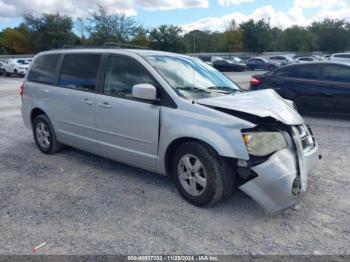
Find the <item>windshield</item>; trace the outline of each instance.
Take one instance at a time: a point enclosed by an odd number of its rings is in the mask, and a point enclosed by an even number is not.
[[[262,57],[258,57],[260,58],[256,58],[262,60],[264,62],[268,62],[268,59]]]
[[[212,67],[201,61],[200,59],[183,56],[154,55],[150,56],[146,56],[145,58],[167,82],[176,92],[189,99],[196,99],[228,94],[239,91],[240,89],[236,84],[227,77]]]
[[[26,60],[17,60],[17,63],[20,64],[26,65],[30,63]]]

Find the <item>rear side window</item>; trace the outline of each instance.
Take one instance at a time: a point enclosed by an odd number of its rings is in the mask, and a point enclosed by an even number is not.
[[[96,87],[97,75],[100,62],[101,58],[101,54],[66,54],[63,62],[60,75],[59,84],[62,87],[69,88],[86,91],[96,91]]]
[[[288,77],[304,79],[313,80],[318,80],[320,76],[320,74],[319,65],[315,64],[313,65],[296,66],[289,69],[286,73]]]
[[[48,55],[43,55],[36,58],[32,64],[31,67],[30,71],[28,75],[28,80],[30,81],[49,84],[55,84],[56,80],[55,74],[58,61],[60,57],[60,54],[52,54]]]
[[[104,94],[108,95],[128,98],[132,98],[132,87],[137,84],[142,84],[146,83],[156,86],[156,84],[149,72],[138,62],[130,58],[121,56],[111,56],[108,62],[108,65],[106,73],[104,88]]]
[[[341,66],[335,65],[324,65],[323,68],[323,72],[324,80],[329,81],[342,82],[346,82],[350,83],[350,67]]]

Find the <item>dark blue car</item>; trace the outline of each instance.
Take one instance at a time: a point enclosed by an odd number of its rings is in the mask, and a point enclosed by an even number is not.
[[[289,65],[269,73],[253,76],[250,82],[250,90],[258,90],[270,88],[275,90],[280,95],[284,98],[294,101],[300,111],[309,111],[345,113],[350,114],[350,64],[338,62],[312,62]]]

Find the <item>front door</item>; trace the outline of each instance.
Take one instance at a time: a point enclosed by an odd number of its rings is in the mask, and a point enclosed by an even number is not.
[[[154,79],[146,69],[137,61],[132,58],[120,55],[111,55],[108,59],[103,87],[102,94],[97,96],[96,117],[96,124],[99,142],[99,146],[100,154],[112,159],[148,169],[155,169],[156,166],[158,143],[160,106],[148,102],[135,99],[132,96],[132,87],[137,84],[146,83],[157,86]]]
[[[321,77],[321,73],[319,64],[306,64],[304,65],[300,65],[288,68],[287,69],[283,78],[284,89],[283,91],[286,95],[283,97],[293,100],[301,111],[318,111],[320,108],[320,99]]]

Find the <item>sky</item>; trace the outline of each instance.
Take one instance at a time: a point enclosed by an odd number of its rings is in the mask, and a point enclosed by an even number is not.
[[[139,23],[148,28],[151,28],[161,24],[172,24],[180,26],[186,31],[195,30],[224,31],[228,23],[234,19],[238,23],[251,19],[259,20],[260,19],[270,20],[271,26],[276,26],[282,29],[295,25],[306,26],[315,21],[319,21],[325,18],[340,19],[345,19],[350,21],[350,0],[232,0],[0,0],[0,30],[7,27],[13,27],[17,25],[21,22],[21,14],[26,13],[36,14],[57,12],[74,17],[85,17],[100,3],[111,13],[122,13],[135,18]]]

